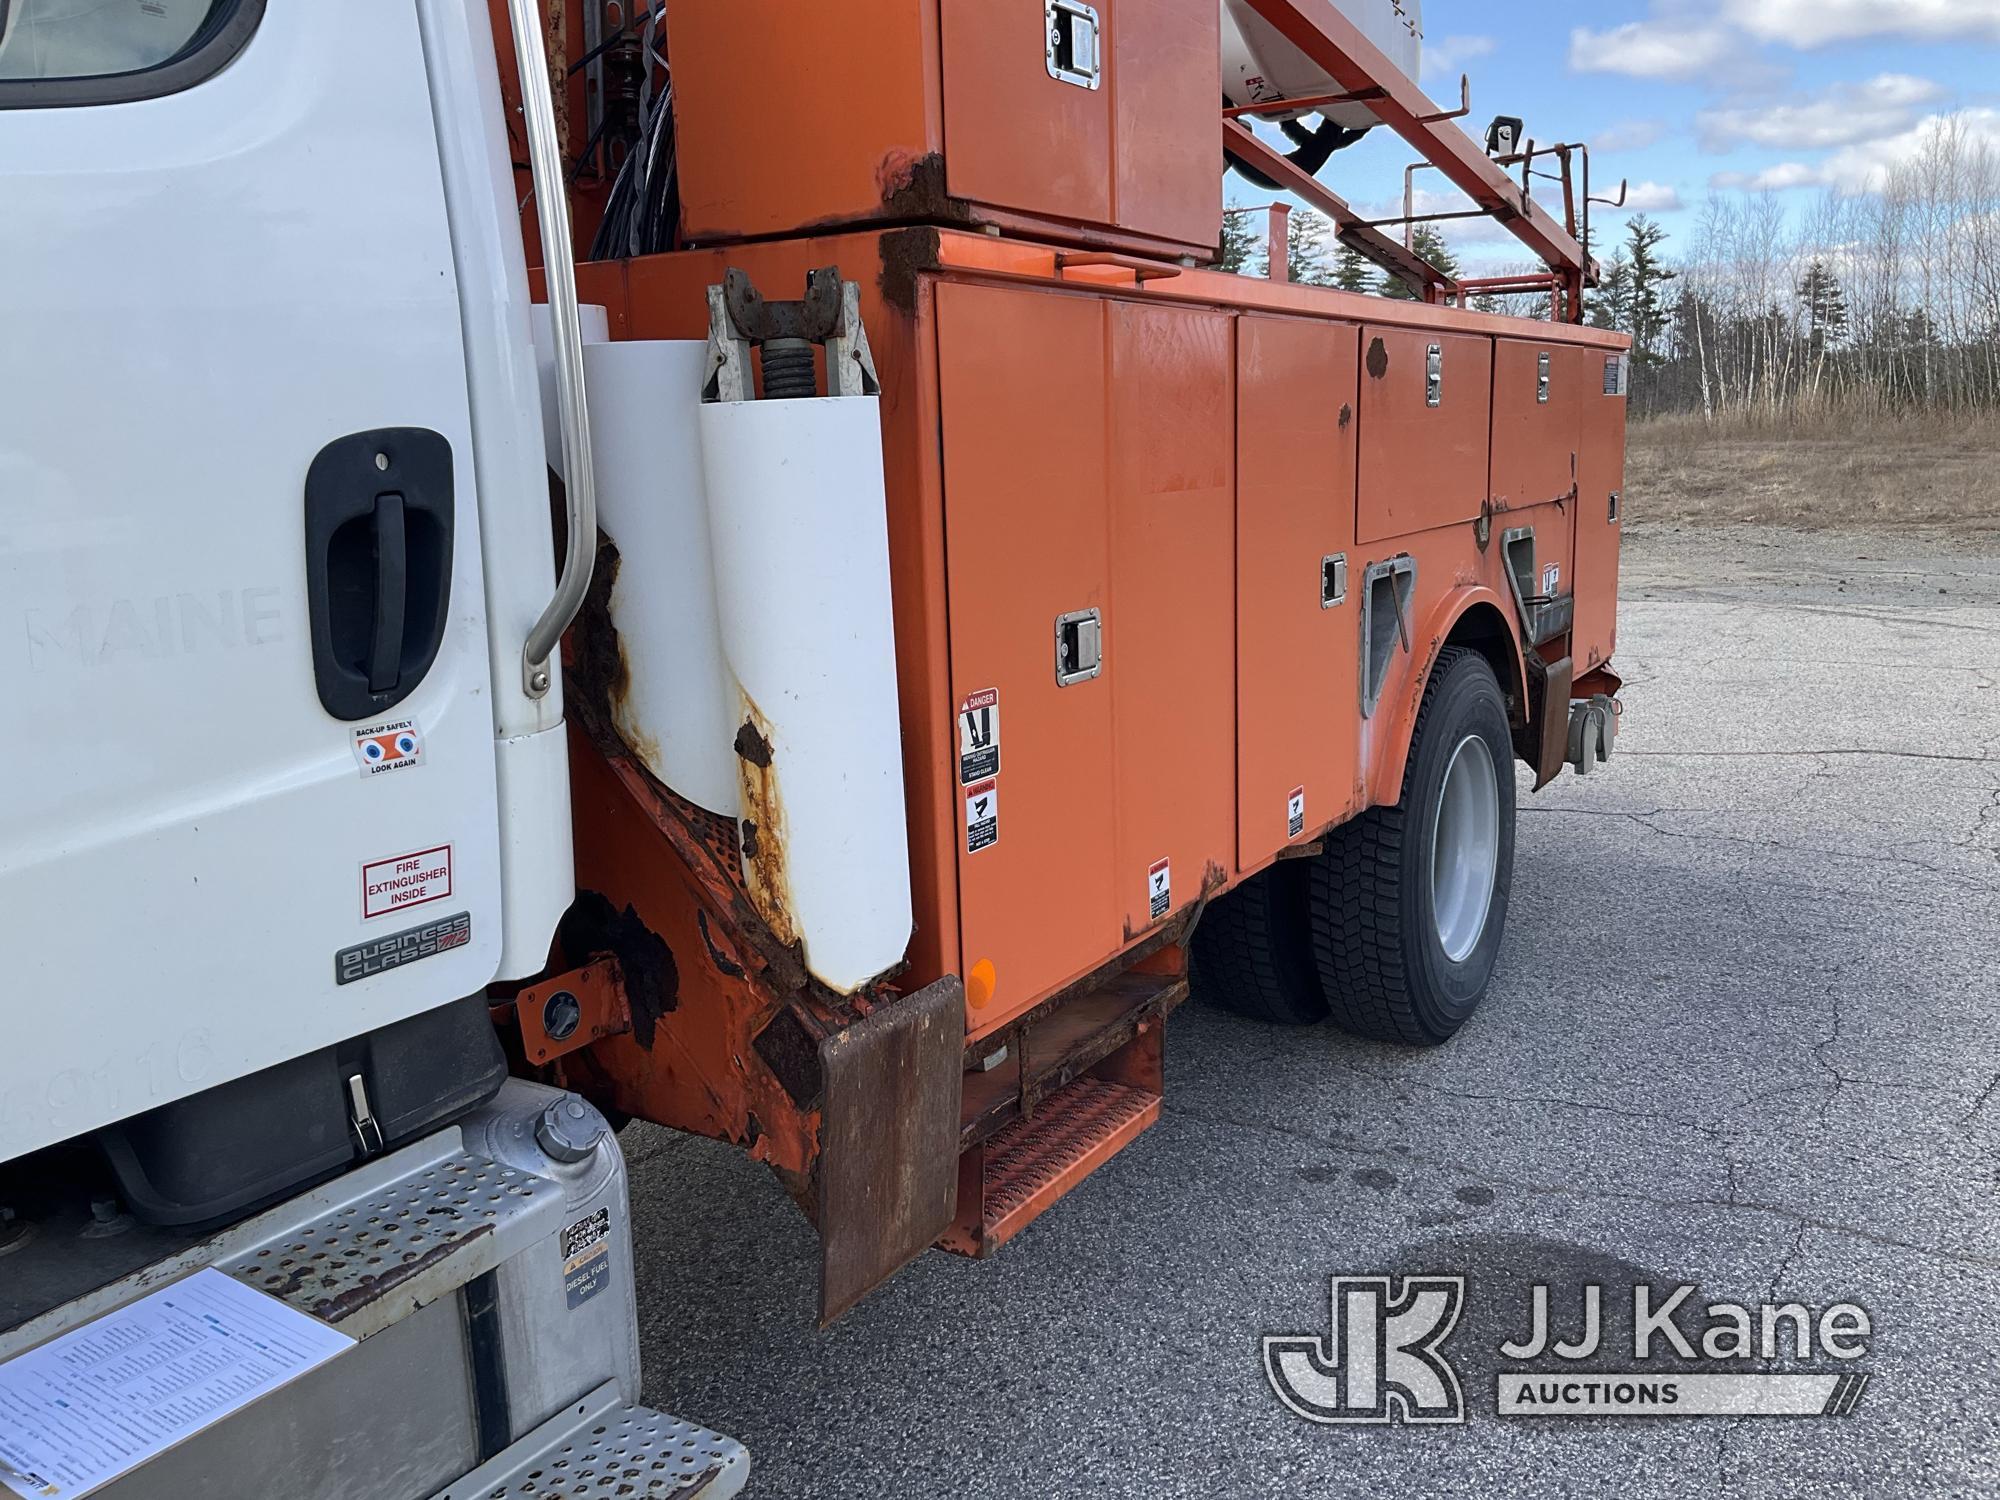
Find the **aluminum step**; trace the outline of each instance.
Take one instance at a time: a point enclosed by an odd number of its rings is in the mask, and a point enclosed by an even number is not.
[[[748,1451],[732,1439],[644,1407],[625,1404],[615,1383],[608,1383],[554,1417],[457,1482],[437,1492],[430,1500],[645,1500],[726,1500],[743,1490],[751,1469]]]
[[[1150,1091],[1086,1076],[1074,1080],[1047,1096],[1030,1116],[1009,1121],[967,1156],[981,1155],[981,1209],[977,1236],[969,1241],[949,1235],[944,1247],[978,1255],[990,1255],[1158,1119],[1161,1098]]]

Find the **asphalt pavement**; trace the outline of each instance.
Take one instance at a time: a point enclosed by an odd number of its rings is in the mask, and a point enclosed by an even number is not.
[[[1497,979],[1481,1012],[1448,1048],[1418,1053],[1355,1041],[1329,1028],[1275,1030],[1190,1003],[1170,1022],[1167,1100],[1160,1123],[987,1263],[930,1253],[827,1333],[814,1330],[814,1234],[772,1178],[729,1148],[636,1125],[623,1138],[632,1164],[648,1401],[745,1441],[755,1497],[1132,1495],[1957,1496],[2000,1495],[2000,530],[1945,536],[1637,526],[1628,538],[1619,656],[1629,712],[1613,764],[1522,801],[1511,921]],[[1548,1284],[1558,1319],[1576,1320],[1581,1285],[1603,1286],[1609,1342],[1634,1286],[1698,1285],[1693,1303],[1858,1302],[1874,1320],[1867,1355],[1852,1365],[1872,1378],[1846,1418],[1497,1417],[1496,1344],[1525,1331],[1529,1285]],[[1261,1335],[1327,1332],[1329,1276],[1379,1273],[1465,1276],[1467,1308],[1446,1347],[1467,1392],[1463,1425],[1318,1427],[1283,1409],[1262,1373]]]

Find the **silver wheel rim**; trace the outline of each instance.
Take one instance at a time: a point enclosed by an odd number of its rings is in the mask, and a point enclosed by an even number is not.
[[[1499,850],[1499,788],[1492,756],[1482,736],[1471,734],[1456,746],[1442,782],[1433,836],[1431,874],[1433,918],[1440,943],[1450,962],[1463,962],[1477,946],[1485,930],[1493,898]]]

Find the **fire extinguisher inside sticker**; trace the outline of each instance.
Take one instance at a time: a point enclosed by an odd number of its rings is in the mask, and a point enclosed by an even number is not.
[[[997,843],[997,781],[989,779],[965,788],[966,847],[968,854],[979,852]]]
[[[961,785],[967,785],[996,776],[1000,769],[1000,710],[997,690],[985,690],[965,698],[958,713],[958,724]]]
[[[1297,838],[1303,833],[1305,824],[1305,791],[1303,787],[1294,789],[1289,795],[1287,802],[1287,817],[1288,837]]]
[[[1150,866],[1148,874],[1148,891],[1149,915],[1152,920],[1166,916],[1171,907],[1171,878],[1170,861],[1163,859]]]

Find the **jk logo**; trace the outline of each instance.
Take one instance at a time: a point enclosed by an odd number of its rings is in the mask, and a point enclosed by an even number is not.
[[[1406,1276],[1399,1295],[1393,1297],[1390,1277],[1331,1277],[1331,1323],[1329,1336],[1266,1336],[1263,1340],[1264,1373],[1281,1402],[1301,1418],[1320,1424],[1374,1423],[1455,1424],[1464,1422],[1463,1397],[1457,1374],[1439,1350],[1454,1329],[1464,1303],[1463,1277]]]

